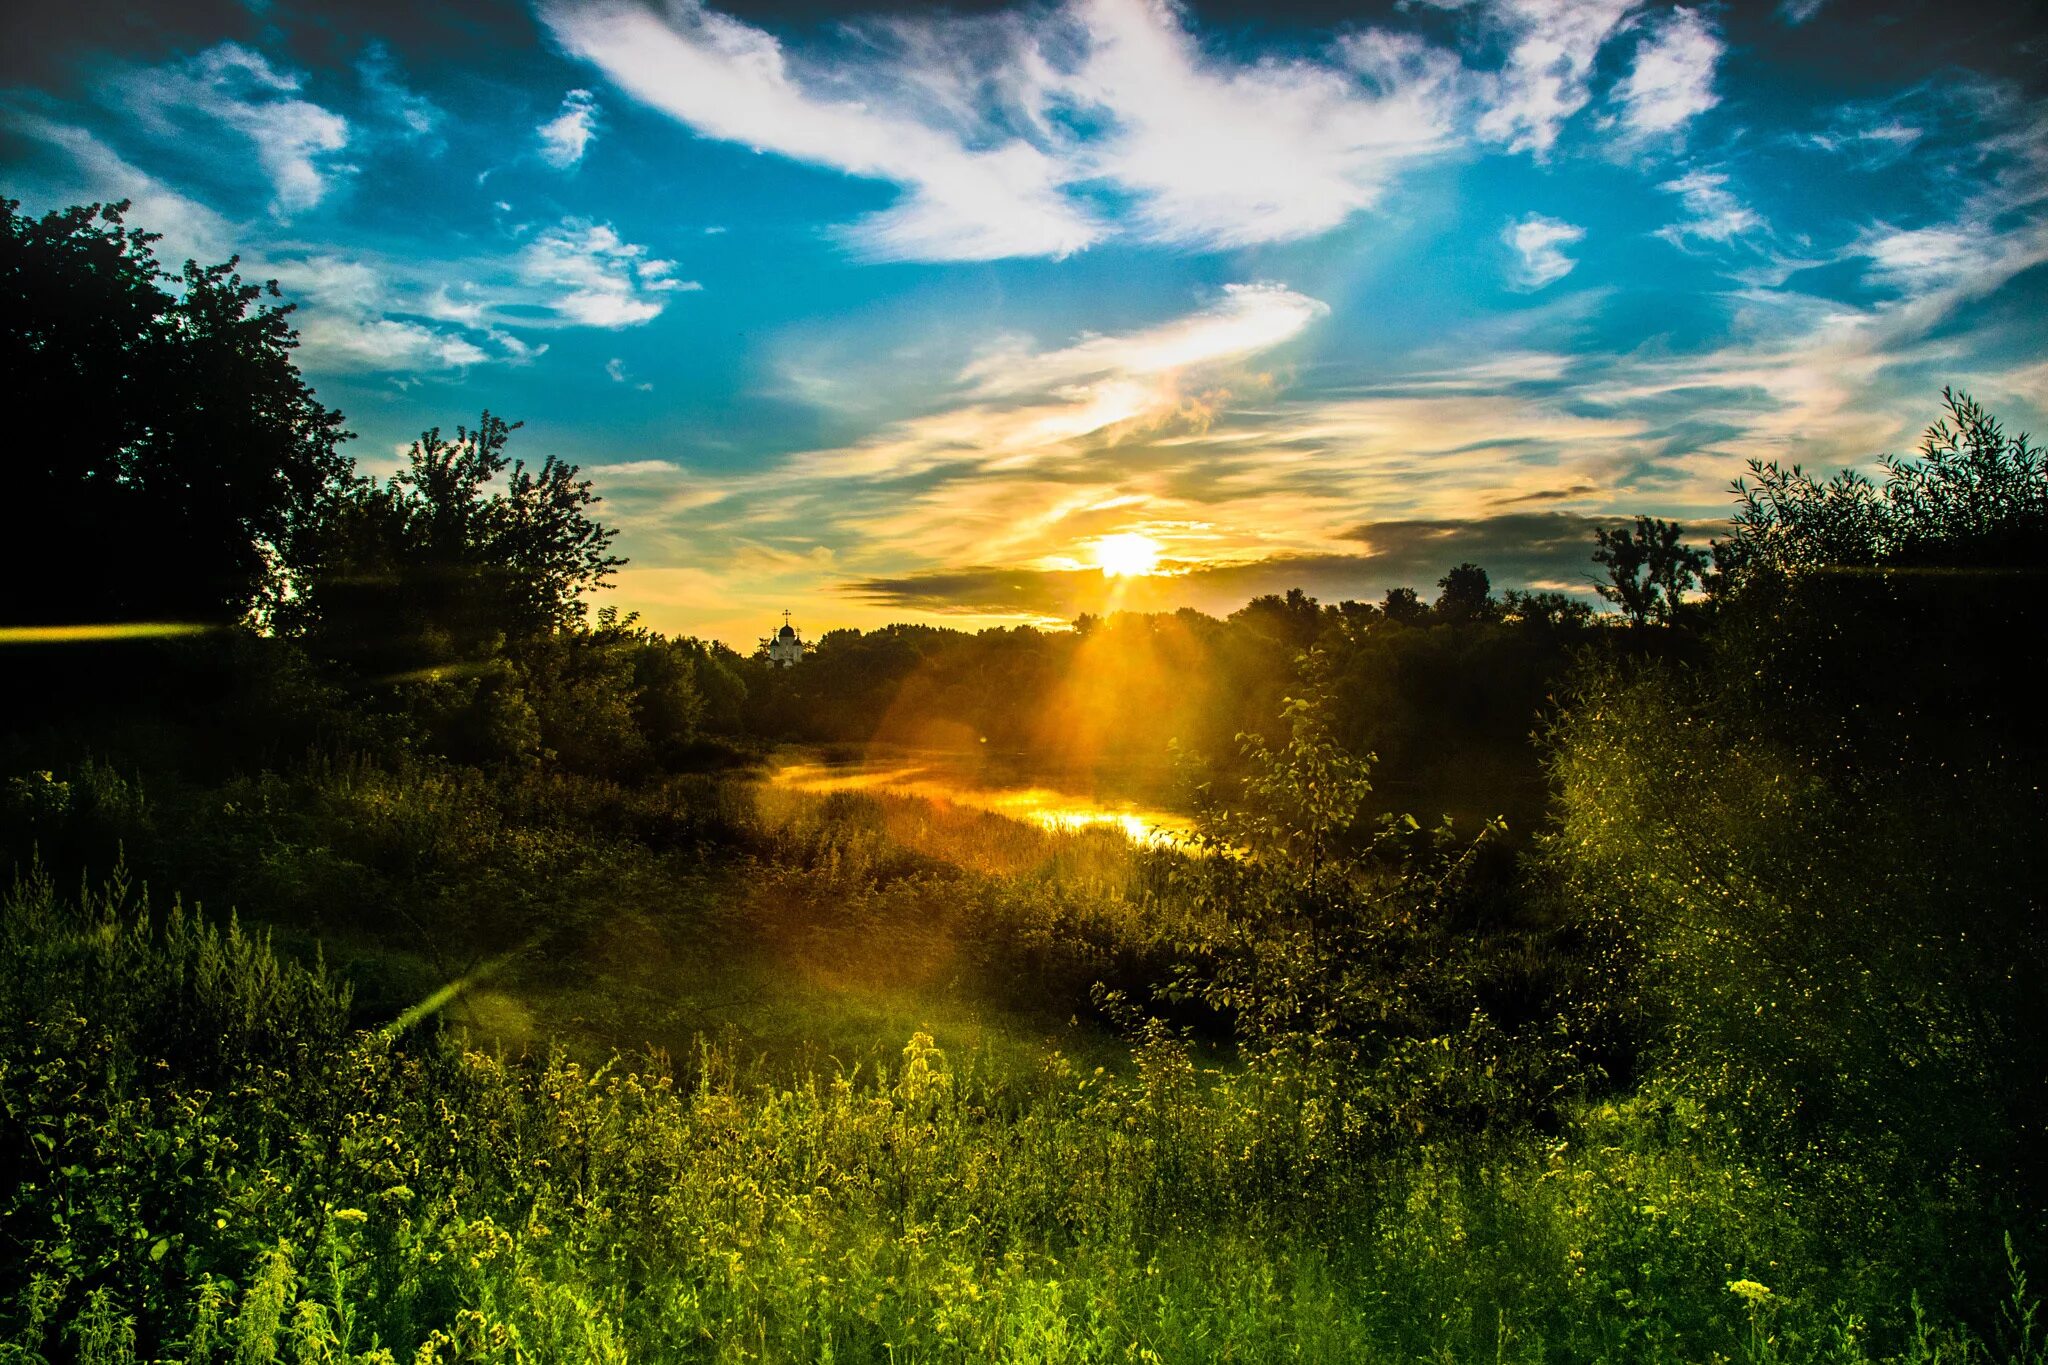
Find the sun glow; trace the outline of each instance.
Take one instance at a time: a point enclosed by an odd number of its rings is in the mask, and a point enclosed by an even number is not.
[[[1101,537],[1093,547],[1094,560],[1106,577],[1134,577],[1150,575],[1157,571],[1162,546],[1156,540],[1139,533],[1128,532]]]

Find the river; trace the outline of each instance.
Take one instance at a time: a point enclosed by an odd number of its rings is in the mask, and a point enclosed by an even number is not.
[[[940,752],[902,751],[839,761],[810,757],[784,762],[771,770],[767,779],[774,785],[806,793],[871,792],[910,797],[997,814],[1055,832],[1104,828],[1119,831],[1135,843],[1167,846],[1193,834],[1193,821],[1183,814],[1101,793],[1088,794],[1039,783],[1006,783],[973,771],[961,756]]]

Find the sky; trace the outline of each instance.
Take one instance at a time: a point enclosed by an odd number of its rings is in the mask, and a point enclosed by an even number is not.
[[[1118,608],[1228,610],[1254,594],[1299,586],[1327,600],[1372,598],[1476,560],[1500,587],[1587,590],[1592,527],[1636,512],[1678,518],[1703,539],[1730,510],[1729,485],[1753,458],[1831,469],[1911,450],[1952,383],[2022,430],[2048,426],[2048,0],[1668,4],[1655,0],[1405,0],[1401,3],[1108,0],[931,6],[611,0],[296,5],[284,0],[15,0],[0,18],[0,192],[33,210],[124,198],[170,262],[231,256],[298,302],[299,366],[349,422],[360,467],[395,472],[412,437],[490,412],[523,422],[512,453],[581,465],[629,561],[611,598],[653,626],[749,646],[791,610],[804,632],[913,619],[980,629]]]

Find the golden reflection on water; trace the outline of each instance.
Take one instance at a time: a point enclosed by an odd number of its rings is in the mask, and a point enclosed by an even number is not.
[[[1113,829],[1137,844],[1167,846],[1185,839],[1193,833],[1193,823],[1185,817],[1123,801],[1104,801],[1040,786],[1008,787],[982,785],[936,766],[905,763],[841,765],[797,761],[774,769],[768,779],[773,785],[804,793],[869,792],[912,797],[947,805],[990,812],[1053,832],[1076,832],[1094,828]]]

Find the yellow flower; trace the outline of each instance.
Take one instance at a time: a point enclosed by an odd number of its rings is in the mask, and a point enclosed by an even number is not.
[[[1772,1296],[1772,1291],[1762,1283],[1748,1279],[1740,1279],[1727,1282],[1728,1290],[1739,1297],[1752,1309],[1759,1307]]]

